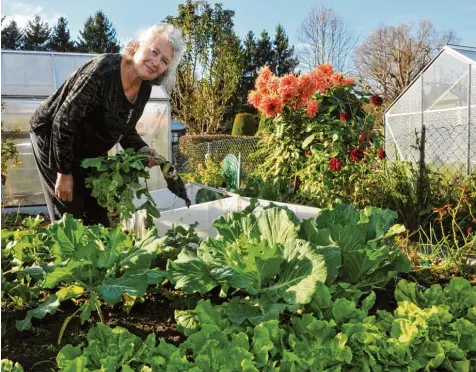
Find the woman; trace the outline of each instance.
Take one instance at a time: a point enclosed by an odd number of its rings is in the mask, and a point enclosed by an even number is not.
[[[174,88],[176,70],[180,60],[184,44],[179,30],[168,24],[160,24],[152,27],[142,34],[138,41],[131,42],[126,46],[124,55],[118,54],[105,54],[87,62],[69,77],[57,91],[40,105],[30,121],[33,151],[39,171],[49,213],[52,221],[60,219],[64,213],[70,213],[76,218],[83,219],[85,224],[102,224],[107,227],[109,223],[106,209],[99,206],[91,194],[91,190],[85,187],[86,170],[81,167],[81,161],[86,158],[103,156],[118,143],[124,148],[133,148],[137,151],[151,154],[147,165],[151,167],[161,163],[156,150],[149,147],[138,134],[135,127],[150,97],[152,85],[162,85],[168,93]],[[180,196],[186,198],[183,182],[176,175],[169,177],[165,174],[169,187]]]

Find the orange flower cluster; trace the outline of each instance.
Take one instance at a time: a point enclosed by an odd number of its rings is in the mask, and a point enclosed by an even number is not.
[[[255,90],[251,91],[248,97],[248,102],[260,111],[265,113],[269,117],[273,117],[282,112],[283,108],[287,105],[295,109],[304,108],[308,117],[314,117],[318,110],[318,103],[311,97],[317,92],[324,94],[328,88],[340,85],[349,85],[355,83],[352,79],[346,78],[340,73],[334,72],[331,64],[322,64],[310,73],[297,76],[290,74],[280,77],[275,76],[268,66],[261,67],[255,83]]]

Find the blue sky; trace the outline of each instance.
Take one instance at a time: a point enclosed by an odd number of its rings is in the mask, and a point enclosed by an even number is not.
[[[235,11],[235,30],[241,38],[250,30],[259,35],[264,28],[273,36],[276,24],[281,23],[293,44],[299,44],[296,31],[312,5],[329,5],[351,25],[361,41],[374,29],[381,24],[396,24],[403,22],[425,19],[432,21],[439,30],[453,28],[460,39],[460,44],[465,45],[476,46],[476,0],[403,0],[399,1],[381,0],[339,0],[327,1],[305,0],[223,0],[224,7]],[[7,20],[13,18],[22,26],[34,14],[39,14],[52,24],[61,15],[67,18],[73,38],[76,38],[87,17],[102,9],[116,28],[118,38],[122,43],[136,37],[142,29],[161,21],[168,15],[177,15],[177,5],[182,1],[174,0],[28,0],[17,2],[13,0],[2,0],[1,14],[7,16]]]

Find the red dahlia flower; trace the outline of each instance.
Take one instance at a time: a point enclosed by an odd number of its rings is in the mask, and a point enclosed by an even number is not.
[[[379,107],[382,106],[383,102],[383,100],[380,96],[376,95],[372,95],[370,99],[370,103],[375,107]]]
[[[351,159],[355,162],[360,162],[364,157],[364,152],[359,148],[354,148],[351,152],[350,157],[351,155]]]
[[[331,158],[328,164],[329,168],[332,172],[336,172],[340,170],[341,168],[341,161],[337,158]]]
[[[274,117],[279,113],[280,113],[283,107],[283,103],[281,99],[278,97],[273,97],[267,96],[269,97],[265,97],[261,103],[261,106],[267,117]]]
[[[348,120],[348,116],[347,113],[344,112],[340,114],[340,120],[344,121],[345,122],[349,121]]]
[[[381,160],[385,159],[386,155],[385,150],[382,148],[381,147],[378,151],[378,153],[380,160]]]
[[[310,102],[308,103],[306,112],[307,116],[311,118],[316,116],[316,115],[318,108],[318,102],[314,101],[315,100],[310,100]]]

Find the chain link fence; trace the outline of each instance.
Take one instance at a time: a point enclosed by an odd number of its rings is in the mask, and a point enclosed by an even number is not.
[[[415,164],[420,163],[450,179],[461,178],[466,175],[476,172],[476,67],[462,63],[451,56],[443,53],[395,102],[385,115],[385,147],[388,158],[408,161]]]
[[[248,138],[233,138],[221,140],[200,143],[196,145],[188,147],[182,152],[179,145],[172,146],[172,160],[175,167],[180,171],[192,171],[197,168],[199,163],[203,163],[207,154],[210,156],[214,163],[221,164],[223,160],[228,154],[232,154],[236,156],[241,155],[241,173],[246,175],[256,170],[264,160],[264,156],[256,154],[259,147],[260,137],[250,137]]]
[[[447,176],[447,178],[452,179],[466,175],[476,171],[476,144],[472,138],[467,125],[457,125],[433,126],[427,124],[418,129],[414,129],[413,133],[409,133],[387,125],[386,130],[392,134],[387,134],[386,147],[387,155],[389,159],[396,159],[405,160],[415,164],[420,162],[424,164],[431,170]]]

